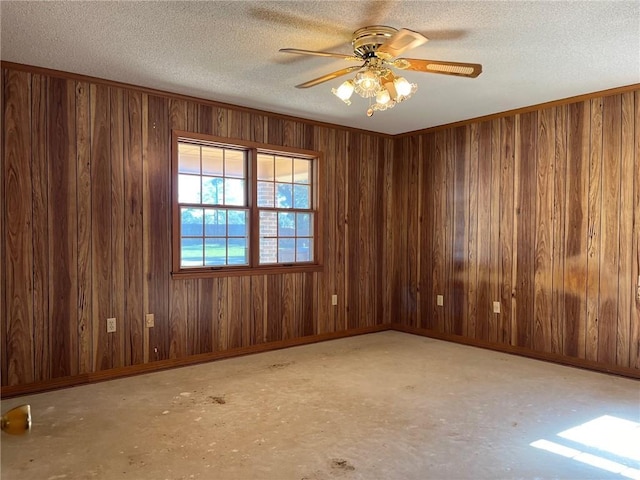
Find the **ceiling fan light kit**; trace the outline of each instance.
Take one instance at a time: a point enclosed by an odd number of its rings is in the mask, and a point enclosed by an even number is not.
[[[332,88],[331,92],[349,106],[354,92],[363,98],[371,99],[375,97],[375,104],[370,100],[367,116],[372,116],[375,111],[386,110],[411,97],[417,91],[417,84],[408,82],[404,77],[394,75],[392,68],[397,69],[475,78],[482,72],[482,66],[478,64],[405,58],[396,58],[406,51],[426,43],[428,39],[420,33],[405,29],[398,30],[392,27],[377,25],[357,29],[352,36],[353,55],[346,55],[337,53],[286,48],[279,51],[286,53],[340,58],[349,61],[364,61],[363,65],[348,67],[295,86],[298,88],[308,88],[356,71],[355,77],[342,83],[338,88]]]

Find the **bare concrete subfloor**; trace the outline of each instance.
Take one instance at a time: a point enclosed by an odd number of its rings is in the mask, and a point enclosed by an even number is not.
[[[606,415],[640,423],[640,382],[396,332],[382,332],[29,396],[2,401],[2,411],[23,403],[31,403],[34,423],[31,434],[20,437],[2,434],[2,480],[150,479],[272,479],[276,480],[381,479],[512,479],[516,478],[629,479],[640,466],[639,461],[561,438],[557,433]],[[623,473],[616,473],[529,445],[544,439],[614,462]]]

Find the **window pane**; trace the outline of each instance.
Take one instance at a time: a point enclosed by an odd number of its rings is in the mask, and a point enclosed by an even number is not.
[[[289,263],[295,261],[295,239],[291,238],[289,239],[278,239],[278,263]]]
[[[205,236],[226,236],[226,229],[227,225],[226,218],[226,210],[209,209],[205,211]]]
[[[294,208],[306,209],[310,208],[310,187],[307,185],[294,185]]]
[[[294,159],[294,183],[310,184],[311,174],[311,161],[302,159]]]
[[[262,180],[274,181],[274,156],[270,155],[262,154],[257,154],[257,179]]]
[[[295,213],[290,213],[278,212],[278,236],[295,236]]]
[[[203,210],[200,208],[181,208],[181,237],[190,236],[203,236]]]
[[[206,248],[205,251],[205,265],[207,266],[226,265],[226,238],[207,238],[205,241]]]
[[[233,237],[246,237],[248,229],[247,228],[247,224],[248,212],[244,210],[229,210],[228,213],[229,224],[228,229],[228,236]]]
[[[257,202],[259,207],[274,207],[274,198],[275,184],[271,182],[257,182]]]
[[[178,146],[178,169],[179,173],[187,173],[200,174],[200,146],[191,144],[179,143]]]
[[[245,181],[240,179],[235,179],[225,178],[224,181],[225,188],[225,192],[224,205],[232,205],[241,206],[245,205]]]
[[[301,237],[305,237],[310,236],[311,228],[312,215],[305,213],[299,213],[295,215],[297,219],[296,226],[296,236]]]
[[[264,264],[277,263],[277,238],[260,238],[260,264]]]
[[[248,264],[247,242],[245,238],[229,238],[228,241],[228,265],[244,265]]]
[[[206,177],[202,176],[202,203],[207,204],[223,204],[223,192],[224,188],[223,183],[223,179],[216,177]]]
[[[259,230],[259,237],[277,237],[277,212],[269,212],[261,211],[259,215],[260,219]]]
[[[275,173],[277,182],[289,183],[293,183],[293,159],[285,157],[275,157]]]
[[[311,238],[297,238],[296,241],[296,261],[300,262],[309,261],[313,261],[313,244]]]
[[[178,203],[201,203],[200,190],[200,176],[188,175],[179,174],[178,183],[178,192],[179,194]]]
[[[203,146],[202,149],[202,173],[206,175],[217,176],[223,176],[223,149],[215,147]]]
[[[181,238],[181,266],[185,267],[192,266],[203,266],[203,242],[202,238]]]
[[[282,208],[292,208],[293,205],[292,200],[292,184],[281,184],[276,184],[277,191],[276,206]]]
[[[244,152],[240,151],[232,150],[225,150],[225,176],[227,177],[244,178],[245,176],[244,170],[245,166],[245,156]]]

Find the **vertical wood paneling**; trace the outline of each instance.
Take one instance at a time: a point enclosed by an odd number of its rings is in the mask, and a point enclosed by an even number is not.
[[[395,227],[386,235],[404,234],[404,238],[393,240],[398,245],[416,241],[421,247],[418,263],[421,271],[419,297],[421,316],[419,326],[450,334],[451,329],[468,337],[521,346],[536,351],[589,359],[604,365],[630,366],[637,368],[640,349],[640,299],[636,299],[636,285],[640,262],[637,234],[638,217],[638,92],[632,92],[554,107],[421,135],[424,162],[417,176],[420,182],[419,229],[416,237],[405,218],[387,220]],[[420,158],[407,146],[411,143],[404,136],[394,142],[395,157],[405,165],[393,165],[392,195],[399,200],[410,185],[406,179],[413,157]],[[451,318],[441,318],[442,310],[436,307],[428,314],[432,298],[439,294],[454,297]],[[412,265],[394,272],[392,290],[410,289]],[[391,269],[414,259],[387,259]],[[501,302],[501,314],[491,314],[491,302],[497,299]],[[450,252],[454,262],[450,280],[445,260]],[[455,319],[462,313],[464,323],[460,331]],[[454,236],[447,234],[449,218],[453,222]],[[399,319],[406,325],[413,325],[410,316]],[[464,252],[464,267],[455,264]],[[456,302],[461,295],[466,309]],[[464,149],[462,138],[471,143]],[[425,281],[426,270],[433,282]],[[452,161],[454,177],[450,179]]]
[[[499,322],[500,315],[493,313],[493,302],[499,300],[500,284],[500,238],[502,225],[500,223],[500,191],[501,169],[500,137],[501,125],[499,119],[493,119],[491,123],[491,196],[489,211],[490,215],[489,262],[490,273],[489,282],[490,302],[485,306],[491,313],[489,314],[488,339],[492,342],[496,342],[498,338]]]
[[[394,244],[394,233],[397,229],[395,222],[393,178],[392,172],[393,168],[394,141],[385,139],[383,147],[383,161],[381,174],[383,178],[384,198],[383,212],[384,216],[384,248],[383,253],[386,260],[382,265],[382,278],[386,280],[383,283],[383,323],[391,323],[397,321],[392,299],[395,286],[394,278],[397,267],[396,266]]]
[[[266,282],[266,299],[267,303],[266,320],[266,342],[282,340],[282,276],[278,275],[268,275]]]
[[[574,357],[585,358],[586,353],[585,349],[587,316],[586,294],[587,290],[587,241],[589,233],[588,213],[589,164],[590,120],[590,102],[581,102],[568,106],[567,131],[567,172],[572,172],[566,179],[566,193],[565,217],[566,225],[564,242],[565,264],[563,283],[565,294],[564,305],[563,354]]]
[[[634,116],[635,120],[634,133],[634,143],[632,147],[634,158],[633,177],[634,181],[633,210],[632,261],[631,262],[632,269],[631,273],[632,283],[635,279],[635,288],[631,287],[634,292],[631,310],[630,357],[630,367],[635,368],[640,368],[640,179],[640,122],[638,118],[640,115],[640,91],[634,91]]]
[[[405,139],[396,142],[391,163],[390,173],[392,177],[390,217],[393,222],[390,240],[392,260],[391,276],[392,286],[390,300],[394,307],[395,313],[399,318],[392,318],[392,322],[398,320],[405,322],[406,302],[406,291],[408,287],[407,266],[407,245],[409,238],[406,230],[408,210],[408,191],[407,187],[409,162],[404,161],[407,145]],[[412,237],[410,241],[416,241]]]
[[[77,268],[78,286],[78,321],[79,369],[80,373],[86,373],[94,371],[94,344],[93,337],[95,328],[93,322],[92,255],[92,205],[91,142],[92,138],[91,111],[91,86],[85,82],[77,82],[76,87],[76,133],[77,155],[77,190],[78,212],[77,240],[78,256]]]
[[[5,218],[6,214],[5,179],[5,135],[6,131],[5,110],[5,76],[9,74],[4,68],[0,70],[0,111],[2,115],[2,126],[1,143],[3,147],[0,156],[0,196],[3,200],[0,206],[0,234],[1,238],[0,243],[0,385],[6,385],[8,377],[7,368],[7,346],[6,339],[7,326],[6,291],[6,262],[5,255],[6,247]]]
[[[446,135],[442,132],[435,133],[435,144],[433,153],[433,158],[434,166],[432,187],[434,196],[432,229],[433,227],[432,262],[433,296],[445,294],[446,286],[446,274],[444,261],[446,237],[445,233],[446,209],[446,171],[445,167],[446,143]],[[444,308],[436,306],[433,311],[434,317],[433,326],[440,331],[445,331]]]
[[[554,194],[553,165],[555,146],[555,114],[554,109],[543,109],[538,114],[537,133],[535,201],[535,222],[534,297],[533,347],[536,351],[551,352],[552,280],[552,272],[553,268],[552,259],[553,210]]]
[[[403,314],[405,321],[412,326],[418,326],[418,301],[419,269],[420,265],[419,261],[420,241],[418,232],[419,226],[419,184],[418,177],[420,158],[420,139],[416,137],[410,137],[402,140],[405,144],[404,152],[407,157],[408,168],[405,188],[407,209],[404,217],[407,235],[406,250],[406,285]]]
[[[266,300],[265,295],[266,277],[262,275],[260,276],[253,276],[251,280],[251,299],[252,303],[251,316],[253,331],[253,344],[259,344],[264,342],[266,337],[266,332],[264,327],[266,323],[266,313],[265,304]]]
[[[346,241],[347,248],[345,252],[346,264],[345,280],[346,284],[346,329],[359,327],[360,317],[360,300],[364,295],[368,300],[368,291],[361,291],[358,287],[360,278],[359,276],[361,259],[360,226],[359,204],[360,194],[360,178],[361,162],[359,161],[361,153],[361,134],[350,132],[348,135],[346,172],[347,204]]]
[[[325,199],[322,213],[324,217],[323,221],[324,231],[317,233],[323,237],[323,257],[325,264],[326,272],[336,272],[338,226],[337,206],[338,202],[336,187],[329,182],[323,182],[319,185],[321,197]],[[335,321],[337,308],[330,304],[331,295],[336,294],[337,290],[336,283],[336,276],[324,272],[315,276],[321,279],[317,286],[317,310],[318,314],[317,331],[322,332],[335,331]],[[335,152],[335,133],[326,128],[317,128],[315,132],[315,148],[322,152]],[[320,167],[322,176],[328,179],[334,179],[336,175],[336,159],[334,155],[322,156]],[[339,303],[344,303],[344,299]]]
[[[595,360],[601,364],[640,367],[640,302],[635,291],[639,270],[640,151],[639,92],[635,92],[397,139],[218,106],[83,81],[4,70],[2,77],[2,167],[0,176],[2,285],[0,308],[2,385],[16,385],[99,370],[353,328],[393,322],[564,355]],[[172,280],[170,269],[171,189],[170,130],[174,128],[322,151],[323,272],[190,280]],[[117,333],[106,334],[106,317],[117,317]],[[155,328],[144,328],[144,313],[155,314]],[[494,315],[491,309],[493,300],[500,300],[503,312]],[[435,306],[437,294],[445,295],[445,308]],[[331,295],[338,294],[338,306],[330,306]]]
[[[478,189],[479,183],[479,157],[478,153],[479,135],[478,123],[468,126],[469,134],[469,145],[468,149],[469,161],[468,203],[469,212],[468,225],[468,236],[466,258],[467,269],[466,271],[467,275],[466,279],[467,285],[467,298],[465,326],[461,334],[474,339],[475,336],[478,315],[478,257],[479,239],[478,235],[479,229]]]
[[[198,282],[198,303],[194,306],[198,309],[197,322],[190,329],[190,334],[188,342],[188,354],[199,354],[212,352],[215,348],[213,325],[215,324],[213,307],[214,303],[214,279],[200,279]]]
[[[169,301],[169,316],[168,320],[169,332],[169,358],[180,358],[186,355],[188,349],[187,344],[188,338],[188,323],[190,310],[197,311],[195,307],[191,309],[189,303],[189,292],[193,290],[193,284],[194,280],[187,279],[170,282],[169,286],[170,290]],[[170,99],[168,107],[170,129],[188,130],[188,119],[187,102],[182,100]]]
[[[125,228],[124,251],[126,301],[125,314],[125,364],[132,365],[144,363],[143,343],[144,335],[143,261],[143,192],[142,137],[142,97],[139,92],[125,92],[124,139],[124,180],[125,198],[124,221]]]
[[[453,328],[452,334],[462,335],[465,331],[468,315],[468,300],[469,296],[468,285],[468,255],[467,251],[469,234],[469,182],[470,154],[468,150],[469,144],[467,136],[468,132],[468,127],[459,127],[454,130],[454,177],[453,192],[454,196],[453,211],[453,232],[452,265],[451,300],[450,304]]]
[[[31,117],[32,181],[33,209],[32,213],[33,231],[33,331],[34,359],[34,381],[48,380],[51,376],[51,362],[49,338],[50,334],[49,297],[49,274],[50,262],[48,256],[48,185],[49,179],[46,147],[47,143],[47,78],[34,73],[31,77]],[[81,353],[85,345],[91,345],[83,335],[87,321],[79,325],[79,347]],[[86,358],[80,358],[80,372],[86,371],[91,365],[90,351]],[[81,233],[79,224],[79,243]],[[3,285],[1,291],[5,291]]]
[[[346,274],[347,252],[346,248],[347,240],[347,217],[348,213],[347,194],[347,132],[339,130],[336,134],[335,145],[335,165],[336,174],[333,186],[333,194],[336,200],[336,221],[335,244],[335,268],[334,272],[335,284],[335,291],[339,296],[336,308],[334,325],[328,325],[329,331],[341,331],[347,329],[347,292]],[[325,333],[321,331],[317,333]]]
[[[512,301],[514,281],[512,274],[514,261],[513,255],[514,183],[515,179],[514,150],[514,120],[512,116],[500,119],[500,166],[500,185],[499,198],[500,202],[499,233],[500,246],[499,251],[500,260],[499,289],[499,300],[501,304],[501,312],[498,317],[498,330],[497,342],[504,344],[509,344],[511,340],[512,310]]]
[[[282,339],[286,339],[295,338],[296,334],[295,317],[295,307],[296,293],[295,289],[296,283],[295,276],[299,274],[285,274],[281,276],[281,303],[280,307],[281,315],[281,331]]]
[[[6,288],[4,292],[7,312],[6,321],[6,342],[3,346],[7,351],[6,377],[3,377],[3,384],[14,385],[24,382],[28,383],[34,380],[33,328],[32,324],[33,310],[32,294],[33,290],[33,273],[31,206],[31,124],[31,79],[28,73],[9,71],[6,75],[4,85],[4,126],[5,132],[3,145],[4,213],[6,220],[6,245],[5,262]]]
[[[227,306],[226,319],[227,339],[226,348],[236,348],[242,346],[242,311],[243,307],[242,284],[242,279],[239,277],[230,277],[227,281]],[[283,296],[283,304],[292,301]]]
[[[620,249],[617,275],[620,282],[618,301],[618,310],[616,340],[616,364],[622,366],[630,366],[631,331],[632,327],[632,309],[634,294],[633,286],[626,288],[625,279],[633,278],[633,256],[632,252],[633,242],[634,188],[634,178],[637,182],[637,176],[630,175],[626,172],[634,172],[634,128],[638,117],[634,110],[634,96],[633,91],[622,95],[621,129],[620,198]],[[632,239],[630,242],[624,239]]]
[[[110,146],[111,176],[110,180],[111,188],[111,306],[112,315],[116,318],[117,330],[110,338],[110,350],[112,367],[121,367],[125,365],[125,290],[124,237],[125,239],[124,220],[125,197],[124,188],[124,165],[123,158],[124,142],[123,138],[124,132],[124,98],[122,89],[110,88]]]
[[[168,359],[170,338],[169,329],[169,300],[170,240],[170,141],[168,99],[149,94],[148,99],[148,122],[142,127],[146,129],[147,145],[146,157],[143,161],[144,177],[143,196],[147,198],[143,215],[148,218],[148,228],[144,233],[145,256],[144,261],[146,286],[148,293],[148,304],[147,313],[155,314],[155,326],[149,330],[149,344],[154,353],[152,360]]]
[[[555,151],[554,162],[553,205],[552,220],[553,232],[551,241],[553,270],[552,279],[552,302],[550,316],[551,340],[551,352],[561,354],[563,349],[564,307],[565,294],[564,290],[565,226],[566,186],[567,168],[566,170],[567,154],[567,105],[555,107]]]
[[[75,124],[75,84],[71,81],[50,77],[48,88],[48,124],[47,145],[49,173],[48,196],[49,200],[48,225],[49,248],[48,255],[50,262],[49,275],[50,349],[52,361],[51,374],[53,378],[75,375],[79,372],[78,363],[78,290],[77,267],[78,254],[77,235],[77,170]]]
[[[110,103],[108,87],[94,84],[91,88],[91,136],[92,140],[91,161],[92,204],[91,225],[92,231],[101,233],[91,236],[92,307],[94,362],[94,370],[104,370],[112,367],[110,343],[114,334],[106,332],[106,319],[115,316],[112,306],[112,261],[111,226],[112,222],[111,213],[112,201],[111,194]]]
[[[600,273],[601,216],[602,200],[601,178],[602,162],[602,99],[591,99],[589,176],[588,197],[588,242],[587,251],[588,255],[587,262],[587,289],[586,293],[587,307],[587,316],[585,346],[586,359],[597,360],[598,355],[599,307]]]
[[[607,364],[614,364],[616,359],[616,338],[617,330],[619,282],[618,274],[620,232],[620,199],[621,195],[620,184],[621,146],[621,95],[604,97],[603,109],[602,168],[602,201],[601,232],[601,252],[599,270],[600,276],[598,336],[598,351],[597,360]]]
[[[517,345],[532,348],[533,323],[530,319],[535,307],[535,236],[536,214],[536,183],[531,180],[537,178],[536,171],[536,162],[537,116],[535,112],[520,115],[519,141],[516,145],[518,152],[516,160],[519,164],[518,193],[519,197],[516,211],[518,216],[517,223],[517,260],[516,317],[515,321],[517,328],[516,333]]]
[[[477,297],[478,311],[475,330],[473,337],[484,340],[489,340],[489,325],[491,321],[491,260],[491,247],[490,243],[491,235],[491,199],[492,195],[491,186],[491,123],[483,122],[478,125],[478,191],[477,195],[478,241],[477,253],[478,267],[478,278]]]

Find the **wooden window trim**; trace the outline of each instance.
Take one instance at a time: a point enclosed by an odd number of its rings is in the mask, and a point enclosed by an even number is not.
[[[225,277],[323,271],[323,249],[322,206],[319,194],[323,180],[321,176],[323,159],[321,152],[269,144],[265,144],[233,138],[215,136],[179,130],[172,130],[171,176],[172,240],[172,278],[180,279]],[[178,144],[180,140],[191,140],[201,143],[207,143],[224,148],[240,148],[248,151],[247,181],[249,185],[247,203],[250,221],[249,230],[249,248],[250,266],[196,267],[182,268],[180,264],[180,206],[178,200]],[[295,156],[295,157],[312,159],[312,196],[314,232],[313,241],[314,261],[307,263],[295,263],[288,265],[277,264],[259,265],[259,235],[258,226],[260,210],[257,205],[257,179],[255,178],[257,165],[257,153]]]

